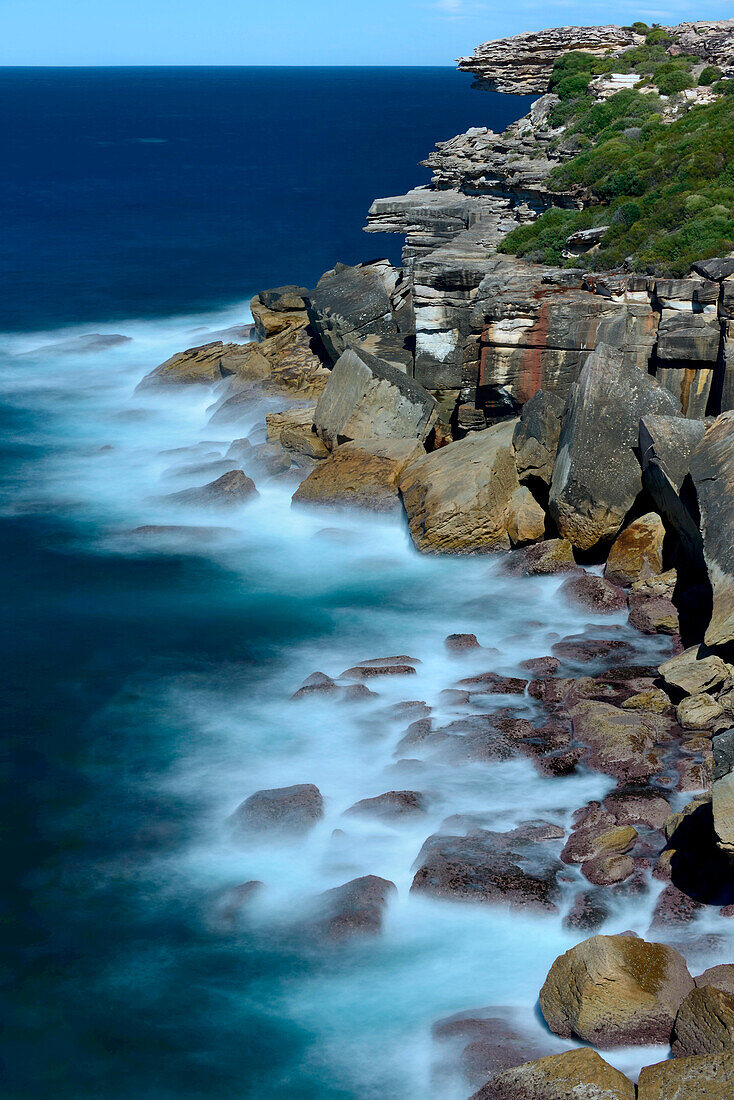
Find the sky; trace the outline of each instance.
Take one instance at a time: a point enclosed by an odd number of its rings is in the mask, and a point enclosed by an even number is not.
[[[0,0],[0,65],[167,65],[171,64],[298,65],[449,65],[483,41],[524,31],[571,24],[629,23],[637,19],[662,23],[734,17],[734,0],[648,0],[551,0],[65,0]]]

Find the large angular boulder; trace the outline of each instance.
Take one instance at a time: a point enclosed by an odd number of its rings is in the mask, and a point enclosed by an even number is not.
[[[556,959],[540,992],[540,1006],[547,1024],[554,1033],[566,1038],[577,1037],[603,1049],[625,1046],[668,1042],[680,1004],[695,986],[683,958],[675,949],[665,944],[649,943],[632,935],[603,936],[597,935],[580,943]]]
[[[641,419],[639,427],[639,457],[642,468],[643,485],[653,500],[668,529],[677,535],[687,559],[699,572],[703,566],[703,553],[694,493],[689,476],[691,455],[704,435],[705,429],[703,422],[676,416],[646,416]]]
[[[734,853],[734,729],[729,729],[715,735],[712,742],[714,761],[712,807],[714,832],[718,846],[728,853]]]
[[[255,325],[255,331],[262,340],[291,327],[303,326],[307,321],[306,306],[304,295],[308,294],[307,288],[290,285],[261,291],[251,299],[250,306]]]
[[[426,390],[399,370],[363,349],[350,348],[340,356],[316,405],[314,423],[317,433],[331,447],[357,438],[412,438],[425,441],[437,417],[437,403]]]
[[[665,530],[659,515],[651,512],[635,520],[618,535],[612,546],[605,566],[604,577],[615,585],[630,586],[637,581],[646,580],[661,573],[663,568],[663,545]]]
[[[573,1097],[579,1100],[635,1100],[635,1086],[626,1076],[603,1060],[596,1052],[587,1047],[549,1056],[508,1069],[497,1075],[472,1096],[471,1100],[568,1100]]]
[[[709,652],[705,646],[692,646],[659,665],[658,671],[668,685],[677,689],[687,695],[696,695],[721,686],[729,678],[729,669],[726,663],[717,655]]]
[[[730,1100],[734,1092],[734,1053],[726,1053],[672,1059],[641,1069],[638,1085],[638,1100]]]
[[[542,539],[545,533],[546,517],[545,512],[526,485],[520,485],[513,494],[508,503],[507,510],[507,530],[513,546],[517,546],[536,542]]]
[[[549,510],[561,533],[579,549],[588,550],[614,537],[642,488],[640,466],[635,451],[638,442],[640,417],[646,414],[674,415],[679,412],[679,403],[651,377],[639,369],[625,364],[621,352],[606,345],[599,345],[587,361],[569,396],[550,488]]]
[[[724,645],[734,640],[734,412],[728,412],[721,415],[706,433],[691,457],[691,474],[697,493],[704,556],[713,593],[713,605],[711,618],[705,633],[705,640],[708,645]]]
[[[734,1053],[734,995],[711,986],[696,987],[682,1003],[675,1021],[672,1049],[673,1057],[682,1057],[729,1052]]]
[[[512,441],[516,421],[506,421],[485,430],[473,433],[408,465],[401,476],[400,489],[412,539],[419,550],[438,552],[468,552],[477,553],[510,548],[508,529],[508,505],[519,484]]]
[[[318,285],[305,296],[311,325],[318,334],[328,354],[335,363],[346,349],[367,336],[388,336],[397,334],[398,326],[392,311],[390,291],[395,286],[398,274],[387,261],[353,267],[339,264],[334,270],[323,276]]]
[[[299,486],[292,498],[294,504],[315,504],[337,506],[354,506],[377,512],[389,512],[399,508],[398,486],[401,475],[409,463],[426,455],[423,445],[417,439],[356,439],[338,446],[328,458],[319,464]]]
[[[555,394],[540,390],[524,404],[513,438],[518,471],[521,481],[531,478],[537,478],[549,486],[554,464],[559,441],[564,407],[563,401]]]
[[[210,385],[236,373],[254,354],[259,355],[255,350],[258,345],[229,343],[219,340],[197,346],[175,354],[158,366],[140,382],[138,389],[162,386],[188,384],[201,384]],[[261,366],[263,375],[267,373],[267,366]]]

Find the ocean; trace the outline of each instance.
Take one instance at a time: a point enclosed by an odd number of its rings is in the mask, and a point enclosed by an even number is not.
[[[399,255],[401,241],[361,234],[369,202],[428,180],[417,164],[436,142],[474,125],[503,126],[526,111],[528,101],[478,92],[450,69],[10,69],[0,70],[0,118],[5,164],[0,186],[5,281],[0,301],[0,465],[4,488],[0,518],[5,746],[2,1095],[10,1100],[52,1095],[60,1100],[407,1100],[418,1095],[457,1100],[472,1091],[430,1031],[441,1017],[479,1007],[507,1005],[541,1033],[533,1006],[549,964],[576,939],[557,919],[429,900],[408,892],[422,842],[451,814],[471,815],[500,829],[541,815],[565,826],[573,809],[612,786],[605,776],[541,777],[526,759],[462,765],[395,749],[409,722],[395,704],[413,701],[444,725],[461,715],[445,689],[475,670],[517,671],[520,661],[547,653],[554,638],[585,628],[585,615],[562,602],[555,579],[507,578],[496,560],[420,557],[399,520],[291,510],[292,483],[254,471],[261,496],[206,538],[184,528],[213,522],[203,511],[165,498],[197,482],[197,469],[221,461],[235,436],[261,440],[267,401],[249,406],[236,424],[209,423],[218,395],[197,388],[134,392],[140,377],[174,352],[249,321],[248,298],[261,287],[312,282],[333,263]],[[380,938],[326,948],[305,936],[298,920],[315,894],[367,873],[397,885]],[[228,819],[255,789],[315,782],[325,796],[326,816],[304,841],[242,841]],[[391,654],[408,654],[421,662],[414,677],[379,684],[377,695],[347,707],[326,697],[289,701],[305,677]],[[427,813],[400,826],[342,817],[356,800],[406,787],[424,792]],[[225,891],[254,879],[265,884],[241,920],[223,918]],[[499,654],[447,655],[443,640],[451,632],[472,632]],[[650,907],[639,902],[614,914],[610,929],[647,929]],[[184,527],[171,541],[145,540],[134,529],[164,522]],[[617,1053],[617,1065],[639,1065],[650,1052]],[[642,657],[656,659],[658,642],[636,639]],[[92,333],[125,338],[86,345],[76,338]]]

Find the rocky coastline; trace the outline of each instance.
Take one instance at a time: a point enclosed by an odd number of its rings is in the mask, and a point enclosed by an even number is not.
[[[348,509],[402,516],[416,550],[428,554],[500,554],[505,571],[528,578],[560,575],[564,599],[589,613],[595,625],[555,642],[547,655],[526,661],[519,677],[502,674],[499,655],[472,635],[449,635],[447,654],[483,659],[448,689],[459,717],[441,728],[422,701],[405,696],[398,762],[434,755],[460,761],[526,759],[549,780],[589,770],[615,783],[606,798],[577,807],[570,830],[533,818],[506,832],[469,818],[449,819],[417,852],[412,891],[429,897],[558,915],[580,940],[539,977],[540,1010],[549,1032],[543,1046],[500,1009],[437,1021],[433,1039],[458,1061],[476,1100],[561,1100],[571,1095],[623,1100],[723,1099],[734,1091],[734,957],[695,976],[699,941],[711,942],[703,917],[732,918],[734,908],[734,255],[703,259],[682,279],[593,271],[595,236],[567,241],[572,267],[540,265],[497,253],[501,238],[551,205],[583,206],[583,194],[550,192],[544,182],[564,151],[551,142],[549,77],[558,55],[580,49],[602,55],[635,47],[641,37],[632,27],[564,28],[484,44],[459,64],[484,87],[541,97],[504,136],[478,129],[443,143],[429,156],[433,184],[372,205],[366,230],[405,234],[403,263],[336,264],[314,287],[286,286],[261,291],[252,301],[253,340],[217,341],[178,353],[147,375],[140,387],[203,385],[215,394],[211,422],[234,433],[226,460],[211,479],[177,496],[213,512],[248,506],[261,479],[294,483],[293,508]],[[319,896],[302,922],[304,936],[323,943],[379,934],[395,886],[370,874]],[[307,783],[251,792],[230,822],[239,835],[306,834],[323,816],[324,792]],[[371,657],[337,674],[317,671],[294,690],[293,706],[316,696],[346,702],[373,697],[386,677],[410,680],[417,660],[404,655]],[[674,27],[686,50],[734,75],[734,20]],[[424,791],[395,789],[359,801],[346,814],[391,821],[424,813]],[[647,937],[603,932],[616,903],[658,893]],[[671,1050],[632,1081],[597,1053],[655,1044]],[[235,437],[238,422],[263,396],[269,403],[266,444]],[[244,883],[218,902],[223,923],[244,919],[260,883]],[[494,695],[507,706],[479,713]]]

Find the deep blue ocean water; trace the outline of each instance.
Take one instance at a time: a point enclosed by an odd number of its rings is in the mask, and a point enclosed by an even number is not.
[[[571,942],[559,923],[411,898],[411,865],[425,839],[449,813],[480,811],[505,827],[523,816],[559,815],[604,791],[602,777],[544,780],[525,761],[455,768],[433,761],[397,766],[393,753],[405,726],[386,709],[391,702],[425,698],[441,723],[456,718],[439,694],[468,669],[446,657],[442,639],[451,631],[471,631],[503,652],[501,671],[516,672],[519,660],[546,653],[553,637],[584,623],[557,599],[555,582],[505,580],[487,561],[420,558],[397,521],[291,512],[292,486],[253,472],[262,496],[237,515],[216,518],[225,529],[209,543],[188,535],[157,544],[129,535],[139,524],[212,523],[212,517],[166,503],[165,494],[197,483],[189,467],[223,455],[235,435],[262,440],[265,405],[254,405],[236,425],[208,424],[215,393],[134,393],[140,377],[175,351],[249,318],[246,299],[257,289],[286,282],[310,283],[335,262],[399,254],[400,241],[361,234],[371,199],[403,191],[428,178],[415,164],[436,142],[475,124],[503,128],[528,102],[471,91],[468,79],[448,69],[129,69],[125,70],[0,70],[2,293],[0,297],[0,559],[4,768],[3,1011],[2,1096],[14,1100],[51,1096],[61,1100],[407,1100],[417,1095],[454,1100],[471,1090],[436,1066],[429,1028],[438,1017],[479,1005],[506,1004],[530,1011],[549,962]],[[380,941],[329,951],[310,947],[291,925],[312,894],[368,872],[391,878],[399,890]],[[255,789],[315,781],[326,797],[327,818],[302,845],[236,843],[226,819]],[[413,683],[380,686],[378,698],[350,709],[319,699],[299,707],[286,700],[316,668],[334,675],[362,658],[409,652],[423,661]],[[410,784],[429,793],[430,813],[411,827],[345,825],[340,813],[356,800]],[[215,901],[222,890],[253,878],[266,882],[261,907],[239,927],[221,924]],[[47,347],[89,332],[122,333],[127,343],[89,353]],[[619,928],[635,927],[636,915],[621,912]]]

